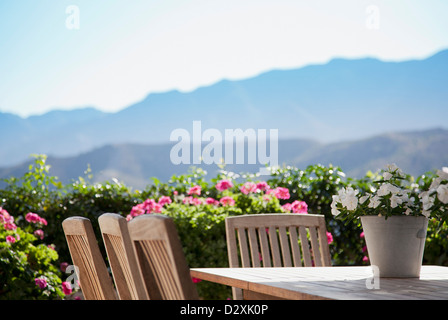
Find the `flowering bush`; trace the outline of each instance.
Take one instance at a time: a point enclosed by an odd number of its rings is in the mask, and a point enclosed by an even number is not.
[[[234,177],[220,176],[210,183],[202,180],[202,175],[206,173],[200,171],[195,173],[197,179],[176,180],[172,182],[183,182],[175,183],[169,188],[163,188],[164,195],[152,192],[150,197],[134,205],[126,216],[128,221],[142,214],[155,214],[160,213],[172,217],[177,227],[180,238],[183,244],[185,256],[190,267],[223,267],[228,265],[227,249],[225,234],[225,218],[233,215],[264,213],[287,213],[308,214],[307,205],[304,201],[289,201],[290,197],[289,189],[282,187],[272,187],[265,181],[245,181],[238,183]],[[232,296],[229,289],[222,286],[218,286],[205,282],[198,282],[198,289],[201,296],[213,299],[220,299]],[[332,235],[328,232],[327,239],[330,244],[333,240]]]
[[[332,214],[341,218],[351,220],[363,215],[380,215],[387,218],[393,215],[410,215],[417,216],[422,215],[428,218],[436,218],[442,222],[446,221],[448,212],[448,167],[437,171],[436,175],[431,181],[429,186],[416,183],[411,176],[404,174],[401,169],[394,165],[388,165],[385,169],[381,171],[381,175],[374,181],[372,186],[366,190],[361,190],[348,187],[340,189],[337,195],[333,195],[333,200],[331,206]]]
[[[59,275],[59,270],[52,264],[58,259],[58,255],[53,246],[44,244],[39,241],[44,238],[45,234],[42,228],[47,225],[47,221],[35,213],[29,213],[24,217],[28,224],[23,228],[18,227],[14,217],[6,210],[0,207],[0,299],[56,299],[63,298],[64,294]]]

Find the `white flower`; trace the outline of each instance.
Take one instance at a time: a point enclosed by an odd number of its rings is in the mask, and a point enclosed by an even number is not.
[[[395,193],[395,195],[399,193],[400,193],[401,189],[389,183],[385,183],[381,185],[381,186],[378,190],[377,195],[380,196],[384,196],[389,194],[390,193],[394,195]]]
[[[358,190],[354,190],[352,187],[348,187],[348,188],[340,190],[339,195],[340,200],[343,206],[347,208],[347,210],[352,211],[356,209],[358,204],[358,200],[357,195],[359,192]]]
[[[428,218],[430,217],[431,212],[426,210],[425,209],[422,213],[422,215],[423,215]]]
[[[429,211],[434,204],[435,198],[434,198],[429,195],[429,192],[423,192],[421,195],[421,201],[423,205],[423,210],[425,211]]]
[[[340,212],[337,208],[336,205],[337,207],[337,202],[333,201],[331,205],[331,211],[334,216],[336,216],[340,214]]]
[[[359,203],[361,204],[366,203],[364,202],[368,200],[370,196],[368,195],[366,195],[364,196],[359,199]]]
[[[437,189],[437,196],[440,201],[445,204],[448,204],[448,185],[440,185]]]
[[[409,215],[412,211],[413,210],[409,208],[405,211],[405,215]]]
[[[390,199],[391,203],[391,207],[394,208],[395,208],[400,204],[402,204],[403,200],[402,198],[396,195],[392,195],[392,197]]]
[[[394,163],[392,164],[390,164],[386,165],[386,167],[389,172],[393,172],[399,169],[399,167]]]
[[[435,178],[432,182],[429,188],[430,190],[434,189],[434,190],[438,188],[443,179],[439,177],[437,178]]]
[[[331,211],[334,216],[336,216],[340,214],[340,212],[337,208],[337,204],[340,203],[340,196],[338,195],[333,195],[332,198],[333,200],[331,204]]]
[[[448,180],[448,167],[443,167],[442,170],[438,170],[437,173],[437,174],[440,178],[444,180]]]
[[[352,211],[356,209],[358,204],[358,198],[354,196],[349,196],[351,197],[347,197],[344,199],[343,206],[344,206],[348,209],[346,210]]]
[[[387,171],[388,172],[398,174],[400,176],[404,175],[403,174],[403,171],[395,164],[388,164],[390,165],[386,165]]]
[[[389,180],[391,179],[393,175],[389,172],[384,172],[383,175],[384,180],[388,181]]]
[[[374,208],[374,209],[378,207],[381,203],[381,200],[379,196],[375,195],[374,197],[370,198],[370,201],[368,207],[370,208]]]

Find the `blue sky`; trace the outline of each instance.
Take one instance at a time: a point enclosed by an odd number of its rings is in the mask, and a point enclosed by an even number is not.
[[[254,76],[268,70],[296,68],[309,64],[324,63],[334,57],[358,58],[367,56],[394,61],[425,58],[448,47],[448,1],[440,0],[415,1],[409,0],[342,0],[338,1],[238,0],[159,0],[113,0],[0,0],[0,111],[25,116],[44,113],[53,109],[70,109],[87,106],[92,106],[104,111],[118,111],[142,99],[152,92],[162,92],[171,90],[190,91],[198,87],[212,84],[222,79],[240,79]],[[75,6],[79,13],[68,10],[69,6]]]

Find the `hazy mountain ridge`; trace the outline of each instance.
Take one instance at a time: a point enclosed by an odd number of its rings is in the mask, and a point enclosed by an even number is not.
[[[291,70],[274,70],[249,79],[234,81],[223,80],[215,84],[186,93],[175,91],[147,95],[142,101],[115,113],[104,113],[93,108],[78,109],[71,111],[53,111],[40,116],[22,118],[12,114],[0,113],[1,140],[0,145],[0,166],[11,166],[26,160],[31,153],[43,153],[59,157],[74,156],[105,145],[130,143],[139,144],[169,144],[170,133],[175,129],[183,128],[191,132],[193,120],[201,120],[203,129],[214,128],[222,132],[226,129],[278,129],[281,139],[308,139],[320,141],[324,143],[355,139],[362,139],[390,131],[422,130],[436,127],[447,128],[448,102],[448,49],[426,59],[401,62],[384,62],[371,58],[351,60],[335,59],[326,64],[309,66]]]
[[[278,148],[279,164],[292,165],[303,169],[310,164],[318,164],[340,166],[349,177],[363,177],[368,170],[375,171],[382,168],[389,163],[396,163],[406,172],[416,176],[448,165],[448,130],[435,129],[433,130],[385,134],[366,139],[334,143],[324,144],[311,140],[296,139],[279,141]],[[93,182],[99,182],[110,181],[114,178],[136,188],[143,188],[152,182],[151,178],[155,177],[166,183],[173,174],[187,174],[190,165],[173,165],[170,160],[170,151],[174,144],[156,145],[128,144],[116,144],[102,147],[78,156],[65,158],[49,157],[48,162],[51,166],[50,173],[65,183],[75,180],[83,175],[89,164],[93,175]],[[0,169],[0,178],[11,176],[21,176],[27,169],[30,161],[21,165]],[[259,163],[255,165],[227,165],[226,169],[237,173],[246,172],[257,172],[261,166]],[[217,165],[199,165],[207,170],[211,179],[218,169]]]

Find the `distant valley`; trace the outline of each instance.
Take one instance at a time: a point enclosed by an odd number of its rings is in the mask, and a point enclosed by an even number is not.
[[[311,164],[333,165],[338,166],[350,177],[363,177],[368,170],[375,171],[382,168],[387,164],[393,162],[401,167],[404,171],[414,175],[419,175],[431,170],[440,168],[448,165],[448,130],[440,129],[419,131],[387,133],[369,138],[335,143],[321,143],[313,140],[299,139],[279,140],[278,147],[279,165],[288,165],[304,168]],[[152,182],[151,178],[155,177],[166,183],[173,174],[184,174],[188,172],[189,165],[173,165],[170,159],[170,151],[175,143],[167,144],[151,145],[123,143],[119,144],[107,145],[73,157],[58,157],[50,156],[47,163],[51,166],[50,173],[65,183],[75,180],[83,175],[89,164],[94,182],[110,181],[114,178],[127,185],[138,189],[142,189]],[[21,176],[28,168],[30,160],[15,166],[0,168],[0,178],[11,176]],[[226,166],[226,170],[233,171],[237,173],[248,172],[257,172],[261,165],[240,165],[235,164]],[[213,178],[219,169],[216,164],[210,165],[195,165],[207,170],[209,178]]]

